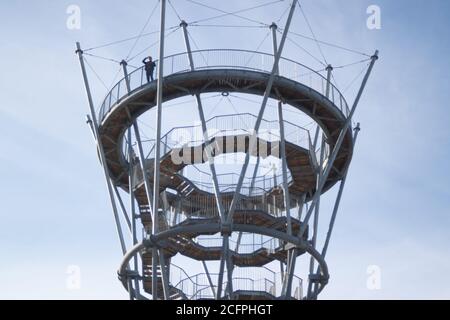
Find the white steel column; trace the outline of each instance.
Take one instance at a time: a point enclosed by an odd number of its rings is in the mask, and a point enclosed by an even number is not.
[[[204,141],[206,144],[206,149],[208,158],[208,162],[212,176],[214,192],[221,222],[224,223],[226,219],[226,214],[223,207],[217,175],[214,164],[213,151],[208,143],[209,139],[201,98],[199,93],[195,94],[199,115],[201,121]],[[230,262],[229,247],[229,234],[223,235],[223,251],[219,267],[218,288],[215,297],[220,298],[222,287],[224,269],[226,264],[229,285],[227,287],[231,298],[232,292],[232,280],[231,283],[233,269]],[[188,35],[186,22],[182,21],[180,25],[182,27],[185,45],[187,50],[190,67],[193,72],[195,67]]]
[[[326,97],[329,98],[331,85],[331,73],[333,69],[334,68],[330,65],[328,65],[326,69],[327,73],[327,77],[326,90]]]
[[[134,182],[134,153],[132,145],[132,131],[130,127],[128,130],[128,146],[129,168],[129,183],[130,203],[131,223],[132,237],[133,247],[138,243],[137,234],[137,228],[136,221],[137,217],[135,207]],[[138,264],[138,257],[137,253],[134,257],[134,270],[137,274],[139,269]],[[139,279],[134,280],[135,289],[138,295],[140,295]]]
[[[105,178],[112,207],[117,230],[119,236],[121,248],[124,255],[127,251],[123,235],[119,217],[117,207],[114,196],[113,188],[111,180],[109,176],[106,159],[102,143],[99,138],[98,123],[96,114],[93,102],[88,79],[84,61],[83,52],[81,46],[79,42],[76,43],[77,48],[76,52],[78,55],[82,72],[84,82],[90,110],[92,120],[92,124],[94,131],[101,162],[103,169]]]
[[[168,274],[166,271],[165,258],[161,255],[163,254],[161,250],[155,255],[156,250],[152,249],[152,284],[153,284],[153,274],[155,274],[153,270],[158,270],[153,268],[157,257],[159,257],[158,261],[161,269],[161,273],[162,277],[164,294],[164,299],[168,300],[169,299]],[[135,134],[137,137],[140,156],[140,159],[144,159],[142,144],[140,137],[139,129],[137,125],[136,121],[133,121],[135,129],[138,132]],[[128,75],[127,64],[124,60],[121,64],[123,68],[125,78],[125,82],[127,87],[128,93],[131,93],[131,89]],[[144,162],[142,162],[143,173],[144,183],[146,187],[146,190],[151,190],[149,184]],[[155,208],[151,209],[152,215],[152,221],[157,221],[158,215],[154,213],[159,211],[154,211]],[[150,192],[147,192],[149,204],[150,209],[152,205],[150,194]],[[130,181],[130,196],[134,196],[134,192]],[[131,145],[131,133],[129,130],[129,142]],[[132,149],[130,145],[130,160],[132,156]],[[134,201],[132,197],[132,206],[134,209]],[[152,229],[152,233],[154,236],[154,229]],[[132,172],[130,172],[130,180],[131,176]],[[153,222],[152,226],[156,224]],[[129,163],[132,163],[131,159]]]
[[[292,287],[293,275],[294,277],[297,255],[297,249],[293,249],[289,251],[290,256],[289,259],[287,266],[287,277],[286,277],[284,282],[283,283],[282,296],[283,296],[288,299],[291,297]],[[305,205],[306,197],[306,193],[304,193],[303,195],[302,193],[300,200],[297,200],[298,210],[298,216],[297,216],[299,223],[301,223],[301,219],[304,205]]]
[[[286,39],[291,23],[294,12],[298,1],[293,0],[287,21],[280,44],[275,57],[275,60],[271,74],[266,87],[266,90],[257,120],[255,126],[253,135],[250,141],[249,148],[249,152],[247,152],[245,160],[239,179],[233,199],[231,203],[227,218],[227,223],[231,224],[235,208],[237,204],[240,199],[240,193],[245,175],[249,164],[251,150],[253,149],[257,142],[257,136],[268,100],[271,93],[279,63]]]
[[[210,169],[213,181],[213,185],[216,202],[218,209],[222,222],[226,221],[225,220],[225,210],[224,210],[221,198],[220,190],[214,163],[213,154],[211,147],[208,143],[209,137],[205,118],[200,94],[195,94],[199,115],[201,122],[203,134],[204,141],[206,144],[206,149],[208,157],[208,162]],[[192,54],[187,28],[188,24],[183,20],[180,25],[183,31],[184,40],[188,56],[191,71],[195,71],[195,66]]]
[[[327,251],[331,237],[339,207],[342,196],[346,181],[348,170],[350,168],[347,168],[347,171],[342,179],[340,183],[339,189],[334,206],[327,233],[326,238],[323,249],[321,254],[324,260],[326,258]],[[355,146],[360,129],[360,123],[358,123],[355,129],[354,137],[353,142],[354,146]],[[314,293],[316,298],[318,291],[318,285],[316,282],[314,285]],[[316,274],[320,274],[320,265],[317,268]]]
[[[274,56],[274,60],[275,58],[278,50],[277,35],[277,30],[278,26],[274,23],[272,23],[270,27],[270,28],[272,32],[273,48]],[[279,68],[277,65],[277,68],[275,72],[277,74],[279,74]]]
[[[334,206],[332,216],[330,222],[329,228],[327,234],[326,239],[322,252],[322,256],[325,258],[327,251],[329,243],[334,226],[335,221],[339,207],[346,181],[347,176],[347,172],[343,178],[342,178],[336,201]],[[360,131],[360,124],[358,123],[355,129],[354,138],[354,145],[356,144],[357,138]],[[348,173],[348,169],[347,167],[347,171]]]
[[[152,234],[154,235],[158,233],[159,208],[160,164],[160,153],[161,147],[160,143],[161,137],[161,127],[162,113],[163,93],[164,71],[164,62],[165,18],[166,0],[161,0],[160,28],[159,53],[157,93],[157,104],[156,127],[155,150],[154,172],[153,187],[153,211],[154,219],[152,222]],[[152,292],[153,300],[157,300],[157,275],[155,271],[157,266],[156,259],[152,259],[153,266],[152,267]],[[153,246],[153,256],[157,257],[157,248]],[[163,282],[165,277],[165,273],[162,270]],[[165,298],[167,298],[165,291]]]
[[[320,198],[319,198],[315,207],[314,219],[313,224],[313,230],[312,245],[315,250],[316,247],[318,231],[319,216],[320,208]],[[325,139],[323,135],[322,137],[321,149],[320,156],[320,161],[318,170],[317,175],[318,176],[317,181],[317,185],[321,181],[323,169],[325,153]],[[315,261],[314,257],[311,257],[310,262],[310,267],[309,272],[311,276],[314,272]],[[307,297],[310,298],[313,288],[311,280],[308,283]]]
[[[371,72],[375,63],[378,58],[378,49],[370,60],[372,60],[367,71],[349,115],[342,128],[338,138],[331,154],[328,159],[326,168],[318,187],[313,197],[311,205],[305,217],[305,222],[300,231],[300,237],[303,235],[306,229],[306,226],[313,212],[315,206],[317,202],[321,195],[322,190],[332,169],[337,155],[345,137],[346,133],[348,129],[351,125],[352,118],[357,107]]]
[[[210,274],[205,261],[202,261],[202,265],[205,273],[207,277],[209,285],[210,285],[211,292],[214,298],[215,296],[216,298],[216,293],[213,282],[211,278]]]
[[[290,197],[288,183],[287,166],[286,151],[285,134],[283,114],[282,107],[282,103],[281,100],[278,104],[279,124],[280,128],[281,144],[281,155],[282,163],[283,185],[285,207],[287,220],[287,231],[288,235],[292,235],[292,226],[290,210]]]
[[[152,205],[153,203],[150,182],[146,168],[145,163],[146,158],[143,149],[142,142],[140,134],[139,127],[136,120],[131,119],[131,115],[129,115],[132,122],[133,130],[134,128],[135,137],[138,149],[139,159],[140,166],[148,203],[151,215],[153,221],[155,220],[155,216]],[[131,91],[126,61],[123,60],[121,63],[126,81],[125,81],[127,88],[128,93],[132,92]]]
[[[259,167],[260,163],[260,157],[257,157],[257,161],[255,166],[252,178],[252,181],[249,190],[249,196],[251,197],[253,194],[255,182]],[[243,233],[241,232],[239,232],[235,248],[234,252],[235,251],[237,254],[239,251],[239,249],[242,238]]]

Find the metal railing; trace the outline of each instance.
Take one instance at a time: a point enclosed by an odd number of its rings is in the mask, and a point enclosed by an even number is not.
[[[208,129],[208,136],[211,138],[229,135],[248,134],[252,134],[257,119],[256,115],[249,113],[241,113],[239,114],[233,114],[214,116],[206,121]],[[174,148],[181,147],[186,145],[191,146],[203,142],[203,133],[201,123],[193,126],[185,126],[172,128],[163,136],[161,140]],[[310,136],[309,130],[308,130],[284,119],[285,139],[299,146],[307,149]],[[279,120],[272,120],[262,119],[258,134],[258,138],[271,142],[280,140],[279,124]]]
[[[197,70],[227,69],[248,70],[266,73],[271,73],[273,67],[274,57],[272,54],[246,50],[226,49],[211,49],[207,50],[192,51],[192,57]],[[317,72],[306,66],[289,59],[281,58],[279,65],[279,76],[295,81],[307,86],[323,95],[325,100],[327,82],[326,78]],[[127,84],[125,77],[117,83],[107,95],[99,109],[99,121],[102,122],[111,109],[123,99],[128,96]],[[188,52],[185,52],[165,57],[164,60],[164,78],[174,74],[191,72],[188,56]],[[128,78],[130,85],[131,93],[147,85],[144,66],[129,73]],[[330,83],[330,87],[329,100],[347,117],[349,113],[348,105],[344,97],[336,87]]]
[[[217,138],[222,138],[228,135],[231,137],[238,135],[248,135],[252,134],[251,130],[247,130],[246,126],[251,128],[256,120],[256,116],[248,113],[216,116],[207,121],[208,127],[212,129],[208,136],[210,139]],[[204,142],[200,124],[193,126],[174,127],[161,137],[160,157],[171,156],[171,151],[175,152],[179,149],[189,147],[201,146]],[[246,177],[243,186],[243,194],[247,196],[264,194],[268,190],[280,185],[282,178],[281,174],[265,174],[254,177]],[[288,121],[284,121],[285,133],[286,141],[292,143],[305,149],[312,149],[310,131]],[[195,164],[186,168],[190,170],[195,170],[195,179],[190,179],[200,190],[212,193],[214,189],[211,179],[210,173],[200,170]],[[271,121],[263,119],[262,124],[262,128],[266,130],[260,137],[266,141],[272,141],[280,142],[280,137],[279,132],[275,131],[279,128],[279,123],[276,119]],[[217,175],[219,182],[219,187],[222,192],[232,192],[240,178],[239,174],[230,172]],[[142,143],[147,160],[155,158],[155,140],[144,140]],[[123,143],[123,152],[125,160],[129,162],[129,156],[127,143]],[[290,171],[288,171],[288,183],[293,179]],[[319,157],[320,149],[315,152],[316,158]],[[241,124],[246,127],[240,129]],[[132,147],[136,149],[136,142]],[[179,137],[184,139],[181,141],[177,138]],[[202,152],[199,156],[203,156]]]
[[[283,279],[280,272],[276,272],[266,267],[252,267],[248,268],[236,268],[233,272],[232,280],[233,284],[233,291],[264,292],[276,297],[281,296],[281,292]],[[200,273],[190,276],[180,266],[170,270],[170,281],[173,287],[182,291],[187,299],[211,299],[215,298],[212,292],[208,277],[206,273]],[[292,297],[300,301],[303,297],[303,280],[294,274],[292,285]],[[208,273],[213,285],[214,292],[217,292],[217,282],[219,277],[219,273]],[[228,282],[224,280],[221,295],[226,295]],[[225,269],[223,280],[227,278]]]
[[[204,273],[200,273],[185,279],[178,282],[174,287],[184,292],[187,298],[192,300],[199,299],[209,299],[213,298],[211,287],[208,281],[207,275]],[[263,292],[275,295],[275,283],[273,280],[266,278],[254,279],[250,277],[234,276],[232,277],[233,284],[233,290],[236,291],[241,290],[255,292]],[[218,273],[210,273],[209,275],[214,285],[213,286],[216,291],[217,287],[216,285],[218,277]],[[227,287],[228,282],[223,282],[223,289],[224,291]]]
[[[261,249],[266,249],[270,252],[274,252],[276,250],[282,247],[283,243],[279,239],[273,238],[266,239],[255,234],[251,234],[253,239],[250,241],[243,240],[244,236],[242,238],[239,244],[237,253],[242,254],[247,254],[255,252]],[[196,237],[195,242],[202,246],[209,248],[216,247],[222,247],[223,243],[223,238],[205,237]],[[229,238],[230,248],[234,251],[238,243],[238,242]]]
[[[235,135],[252,135],[257,116],[249,113],[242,113],[240,114],[233,114],[217,116],[211,118],[206,121],[208,129],[208,136],[210,139]],[[196,125],[175,127],[166,132],[161,138],[161,148],[160,157],[163,156],[173,149],[189,146],[196,146],[201,145],[204,141],[201,123]],[[309,149],[309,144],[311,137],[309,130],[285,120],[284,119],[285,139],[289,142],[306,149]],[[280,142],[279,120],[270,120],[262,119],[261,126],[257,137],[268,142]],[[142,141],[143,146],[147,159],[155,157],[155,140],[151,139]],[[128,160],[128,156],[127,143],[123,143],[123,150],[124,158]],[[133,146],[135,148],[136,142]]]
[[[189,219],[209,219],[219,217],[219,210],[218,210],[215,198],[196,195],[192,195],[188,197],[179,199],[170,204],[169,208],[166,208],[165,215],[168,226],[175,226]],[[261,194],[261,201],[255,201],[251,202],[243,198],[236,205],[235,210],[252,211],[262,211],[274,217],[286,217],[286,212],[279,206],[283,206],[282,196],[278,199],[279,203],[277,205],[274,199],[266,199],[271,198]],[[228,199],[222,199],[222,205],[225,211],[230,209],[232,198]]]
[[[280,188],[282,176],[280,174],[275,178],[268,175],[266,176],[258,177],[257,181],[256,178],[253,187],[248,186],[252,183],[250,177],[245,179],[241,188],[240,194],[247,197],[254,197],[263,195],[267,195],[267,192],[275,188]],[[232,173],[226,174],[217,175],[219,179],[226,177],[231,181],[218,184],[221,193],[224,194],[228,193],[232,193],[236,190],[238,178],[235,174]],[[206,192],[211,194],[214,193],[214,186],[212,182],[206,182],[205,178],[212,176],[206,172],[205,174],[206,177],[199,181],[197,180],[190,180],[196,187],[202,191]],[[290,173],[288,176],[288,183],[290,183],[291,179]],[[275,179],[280,183],[275,184]],[[255,209],[260,209],[258,208],[252,208]]]

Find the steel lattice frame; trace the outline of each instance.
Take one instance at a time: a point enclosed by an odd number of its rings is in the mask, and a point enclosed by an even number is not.
[[[352,107],[348,108],[344,98],[330,82],[332,67],[328,65],[324,93],[288,77],[281,71],[280,62],[298,64],[281,57],[297,1],[293,1],[280,43],[276,38],[276,24],[271,25],[274,52],[270,68],[251,69],[246,66],[197,66],[195,57],[202,52],[191,51],[186,22],[181,23],[186,49],[185,53],[169,57],[164,57],[165,0],[161,0],[160,58],[157,83],[143,83],[143,69],[128,74],[126,61],[122,62],[124,78],[107,96],[99,114],[96,113],[92,99],[81,46],[76,43],[91,113],[88,118],[105,176],[124,259],[119,269],[119,277],[132,299],[147,299],[141,288],[155,299],[186,299],[200,295],[189,295],[174,284],[170,276],[171,258],[178,253],[201,260],[211,295],[216,299],[263,298],[293,299],[292,286],[297,258],[306,253],[311,256],[307,295],[300,294],[296,299],[315,299],[328,282],[329,274],[325,259],[359,128],[352,128],[352,118],[375,62],[378,58],[378,51],[374,55]],[[192,190],[187,180],[180,172],[184,166],[168,162],[167,152],[161,151],[161,119],[164,102],[187,95],[194,95],[204,135],[201,153],[208,155],[200,162],[206,162],[210,170],[213,188],[206,201],[213,201],[213,205],[199,210],[203,215],[201,220],[191,216],[177,223],[177,216],[182,214],[183,207],[182,196],[188,199],[192,195],[182,190]],[[233,194],[225,194],[220,189],[214,161],[213,137],[208,136],[208,121],[204,115],[201,95],[210,92],[234,92],[261,95],[263,99],[255,124],[254,133],[246,137],[245,161]],[[251,193],[243,198],[242,189],[252,152],[261,141],[258,135],[267,103],[270,98],[279,100],[278,108],[280,136],[279,153],[282,165],[282,181],[279,194],[283,214],[276,216],[269,211],[241,209],[252,201],[254,208],[259,208]],[[247,292],[233,287],[235,266],[255,263],[255,267],[261,267],[255,255],[251,259],[238,255],[239,244],[244,233],[250,233],[277,239],[282,245],[277,259],[281,261],[283,273],[281,294],[276,297],[275,292]],[[283,104],[287,104],[302,111],[318,123],[315,137],[309,137],[309,150],[297,147],[285,139],[285,121],[283,117]],[[316,246],[320,196],[338,183],[339,188],[323,248],[320,252]],[[153,159],[145,155],[137,118],[153,107],[157,107],[156,118],[157,126]],[[288,174],[294,160],[288,154],[287,149],[294,150],[297,157],[306,161],[303,165],[312,171],[307,189],[303,182],[289,181]],[[222,242],[219,255],[193,242],[195,237],[220,233]],[[165,60],[186,58],[187,68],[164,73]],[[205,253],[216,256],[210,260],[220,261],[218,274],[213,276],[206,266]],[[127,229],[131,232],[133,247],[127,248],[122,229]],[[138,226],[140,220],[147,232],[141,242],[138,238]],[[239,235],[235,251],[230,248],[230,237],[234,233]],[[211,50],[217,53],[245,54],[249,51],[223,50]],[[129,195],[129,210],[122,198],[120,189]],[[167,194],[165,188],[179,188],[177,196]],[[132,84],[132,79],[140,74],[141,82],[137,86]],[[169,208],[176,213],[171,222],[167,217]],[[319,126],[324,133],[325,139],[318,141]],[[312,218],[312,237],[308,239],[308,227]],[[320,142],[322,150],[318,160],[315,153]],[[122,226],[120,212],[122,212],[126,225]],[[253,155],[259,159],[260,155],[257,150]],[[294,207],[297,211],[297,219],[293,215]],[[179,212],[171,209],[179,205]],[[302,214],[306,205],[307,209],[303,219]],[[144,271],[139,272],[140,261]],[[135,148],[131,142],[134,134]],[[207,210],[215,213],[208,216]],[[249,52],[254,55],[262,53]],[[261,224],[251,222],[258,220]]]

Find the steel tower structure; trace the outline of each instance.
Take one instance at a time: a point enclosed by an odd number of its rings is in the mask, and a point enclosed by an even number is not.
[[[77,49],[90,109],[88,118],[104,173],[124,258],[119,269],[119,278],[132,299],[223,299],[316,299],[328,282],[329,274],[325,259],[359,128],[352,126],[352,119],[378,54],[374,54],[353,105],[348,105],[345,98],[331,82],[332,66],[327,67],[327,78],[297,62],[281,57],[297,2],[293,1],[279,43],[276,23],[270,26],[273,32],[273,54],[239,50],[191,50],[186,21],[180,24],[187,52],[169,56],[164,55],[166,0],[161,0],[160,48],[157,81],[146,83],[143,67],[129,73],[126,62],[122,61],[123,77],[107,95],[98,113],[95,109],[85,66],[84,52],[78,42]],[[189,131],[201,129],[202,139],[179,144],[169,142],[168,134],[163,135],[161,121],[165,102],[189,95],[194,95],[201,125],[182,128]],[[262,102],[257,114],[232,114],[206,119],[201,96],[212,91],[227,95],[231,92],[262,96]],[[335,186],[338,190],[323,249],[317,247],[318,221],[321,196]],[[236,179],[217,174],[215,157],[238,153],[246,154],[240,172],[231,173]],[[284,105],[296,108],[314,120],[318,129],[312,132],[283,119]],[[155,107],[156,135],[152,141],[142,141],[137,118]],[[259,161],[268,157],[280,158],[281,176],[257,177]],[[171,263],[177,254],[201,263],[204,271],[194,274]],[[186,168],[196,164],[207,164],[210,172],[205,174],[209,184],[199,183],[185,172]],[[308,259],[309,275],[303,291],[303,280],[296,275],[296,264],[301,257]],[[265,120],[263,115],[270,98],[278,101],[278,121]],[[308,72],[315,81],[307,84],[298,79],[298,74]],[[278,134],[268,136],[261,133],[268,128],[275,128]],[[280,264],[280,273],[266,266],[275,262]],[[131,247],[127,247],[124,229],[131,234]],[[252,124],[251,130],[239,121],[243,116]],[[248,173],[251,160],[256,162],[254,172]],[[207,263],[215,263],[218,272],[213,273]],[[241,63],[255,57],[253,64]],[[319,128],[324,133],[319,142]],[[217,130],[210,134],[211,126]],[[128,194],[126,202],[122,194]]]

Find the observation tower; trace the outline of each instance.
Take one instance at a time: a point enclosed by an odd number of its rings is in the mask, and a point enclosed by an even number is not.
[[[333,66],[327,65],[323,74],[298,62],[284,57],[283,53],[295,14],[301,7],[297,0],[289,1],[283,29],[272,23],[267,27],[272,39],[272,53],[235,49],[192,49],[188,23],[179,17],[179,40],[184,42],[185,52],[165,56],[166,24],[166,6],[174,4],[161,0],[158,5],[160,9],[159,50],[156,80],[147,81],[144,67],[131,70],[127,60],[120,61],[122,77],[107,94],[99,108],[94,104],[86,64],[89,53],[76,43],[90,110],[88,120],[104,175],[123,256],[118,272],[119,278],[131,299],[163,299],[167,300],[230,299],[236,300],[277,299],[316,299],[329,281],[329,270],[325,259],[359,130],[351,121],[379,53],[366,57],[367,68],[353,102],[349,104],[333,82]],[[255,98],[258,105],[249,112],[229,108],[210,118],[205,115],[204,98],[213,93],[226,100],[232,95]],[[166,107],[170,102],[191,97],[198,123],[188,122],[181,126],[171,126],[166,120],[174,116],[172,109]],[[323,247],[318,245],[320,203],[323,196],[333,188],[336,195],[323,237]],[[150,116],[154,124],[154,137],[144,138],[139,118]],[[306,127],[292,121],[285,113],[288,108],[312,120],[312,126]],[[266,116],[266,109],[271,102],[276,102],[276,118]],[[261,167],[270,168],[263,175]],[[267,163],[275,163],[273,170]]]

